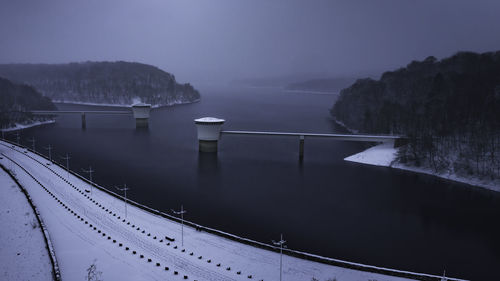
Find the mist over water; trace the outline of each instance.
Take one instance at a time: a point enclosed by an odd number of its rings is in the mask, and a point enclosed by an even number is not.
[[[22,131],[22,141],[34,135],[39,146],[50,144],[54,147],[54,155],[71,154],[71,170],[78,171],[91,165],[96,170],[94,181],[108,188],[125,183],[132,188],[127,194],[134,200],[165,212],[184,206],[188,211],[186,218],[200,224],[267,243],[284,233],[289,248],[351,261],[439,275],[444,267],[450,276],[475,279],[494,279],[500,277],[490,269],[500,264],[499,230],[496,223],[500,217],[500,197],[494,193],[426,176],[385,168],[368,166],[345,162],[342,158],[365,149],[365,144],[306,138],[304,163],[298,162],[298,139],[285,137],[245,136],[222,135],[218,155],[198,153],[194,119],[205,115],[227,119],[224,130],[269,130],[324,133],[345,132],[328,117],[328,110],[335,96],[292,93],[276,89],[223,88],[207,88],[203,99],[198,103],[157,109],[152,112],[149,130],[136,130],[132,116],[110,116],[87,115],[87,130],[80,129],[80,116],[62,116],[52,125]],[[60,109],[100,109],[73,105],[59,105]]]

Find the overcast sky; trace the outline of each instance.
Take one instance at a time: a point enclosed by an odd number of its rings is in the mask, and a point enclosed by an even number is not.
[[[405,65],[415,59],[421,60],[430,55],[442,58],[461,50],[482,52],[500,50],[500,1],[434,0],[339,1],[291,0],[276,1],[270,0],[202,0],[198,1],[182,0],[175,1],[163,0],[80,0],[0,0],[0,63],[59,63],[84,61],[121,60],[148,63],[173,73],[182,82],[218,79],[227,81],[235,78],[277,76],[298,73],[315,73],[334,76],[388,70]]]

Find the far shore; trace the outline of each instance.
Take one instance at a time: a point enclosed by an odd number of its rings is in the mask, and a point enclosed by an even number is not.
[[[493,191],[500,192],[500,180],[487,180],[474,177],[464,177],[451,173],[439,173],[435,172],[429,168],[421,167],[415,167],[396,162],[397,148],[393,148],[393,142],[389,142],[376,145],[361,152],[350,156],[343,159],[346,161],[364,164],[387,167],[435,176],[444,179],[466,184],[471,186],[478,187]]]

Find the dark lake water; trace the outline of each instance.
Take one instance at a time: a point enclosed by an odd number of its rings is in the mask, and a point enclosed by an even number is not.
[[[202,101],[197,103],[158,109],[152,112],[149,130],[136,130],[132,116],[87,116],[87,130],[80,129],[80,116],[60,116],[55,124],[22,131],[21,141],[27,146],[29,137],[35,136],[39,151],[42,145],[52,144],[58,156],[68,152],[71,157],[70,168],[78,172],[90,165],[96,170],[94,180],[107,188],[125,183],[132,188],[128,193],[132,199],[162,211],[179,208],[181,202],[188,211],[186,218],[197,223],[267,243],[283,234],[290,248],[330,257],[375,265],[440,275],[444,268],[450,276],[480,280],[500,280],[500,196],[492,192],[408,172],[344,162],[342,158],[365,149],[366,144],[319,139],[305,139],[305,159],[301,165],[298,160],[298,139],[289,137],[244,136],[222,136],[217,156],[198,153],[194,118],[212,116],[226,119],[225,130],[268,130],[328,133],[345,132],[330,119],[328,110],[334,100],[333,96],[282,92],[278,89],[202,88]],[[84,106],[60,105],[61,109],[76,109]],[[102,109],[102,107],[84,107],[90,109]]]

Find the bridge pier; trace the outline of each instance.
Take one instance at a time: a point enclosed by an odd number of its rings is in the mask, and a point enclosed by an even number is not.
[[[148,128],[149,126],[149,120],[151,108],[151,104],[138,103],[133,105],[132,106],[133,115],[136,121],[136,128]]]
[[[205,118],[194,119],[197,129],[197,133],[199,144],[199,152],[205,152],[216,153],[218,150],[218,141],[220,137],[221,128],[225,121],[224,119],[220,119],[211,117],[203,117]]]
[[[300,135],[299,140],[299,161],[302,162],[304,157],[304,143],[305,137],[304,135]]]
[[[82,129],[86,129],[86,117],[85,112],[83,112],[81,113]]]

